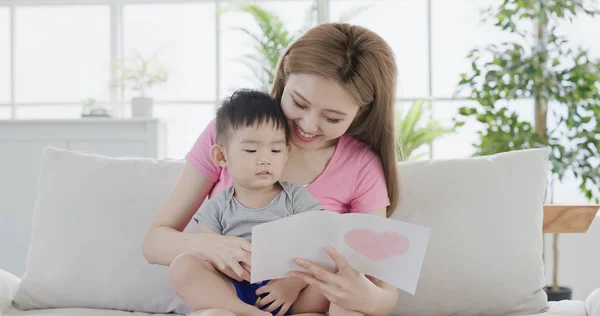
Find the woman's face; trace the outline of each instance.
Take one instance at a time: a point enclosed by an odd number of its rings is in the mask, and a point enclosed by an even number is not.
[[[329,146],[347,131],[359,111],[359,105],[353,101],[351,95],[344,90],[337,82],[318,75],[310,74],[290,74],[286,83],[281,102],[283,111],[290,124],[292,144],[301,149],[317,149]]]

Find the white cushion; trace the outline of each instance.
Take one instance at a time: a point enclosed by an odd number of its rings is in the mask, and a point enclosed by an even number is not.
[[[48,148],[43,154],[33,221],[32,236],[26,263],[26,270],[14,299],[14,304],[20,309],[77,307],[160,313],[180,312],[185,313],[190,311],[172,290],[168,281],[167,267],[148,264],[142,256],[141,245],[148,228],[181,172],[183,165],[182,161],[156,160],[137,158],[112,158]]]
[[[600,316],[600,288],[597,288],[589,295],[585,302],[587,314],[591,316]]]
[[[14,308],[6,312],[5,316],[177,316],[180,314],[154,314],[138,312],[131,312],[112,310],[93,309],[81,308],[68,308],[46,309],[42,309],[23,311]]]
[[[20,282],[19,278],[12,274],[4,270],[0,269],[0,315],[3,315],[3,312],[9,308],[13,297],[15,292],[18,287]],[[8,253],[4,255],[9,255]]]
[[[474,158],[405,162],[399,163],[399,172],[403,191],[400,204],[392,218],[431,227],[431,236],[415,296],[400,291],[396,314],[416,316],[455,315],[494,315],[537,314],[547,309],[547,297],[543,289],[545,282],[542,258],[542,233],[543,205],[548,168],[548,149],[532,149]]]
[[[403,198],[393,218],[432,227],[431,237],[415,297],[401,291],[396,315],[461,315],[536,314],[547,308],[546,296],[542,289],[545,283],[542,261],[542,206],[548,161],[548,151],[543,149],[508,153],[478,158],[405,162],[399,164]],[[141,243],[148,227],[176,181],[183,166],[183,161],[155,160],[140,158],[112,158],[48,148],[44,152],[33,224],[33,232],[24,275],[14,301],[20,309],[80,307],[158,313],[185,313],[189,311],[168,285],[167,267],[149,265],[141,255]]]

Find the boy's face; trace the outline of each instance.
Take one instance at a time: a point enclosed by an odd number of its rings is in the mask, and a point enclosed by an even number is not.
[[[276,129],[273,124],[267,123],[239,129],[230,133],[229,142],[223,149],[223,158],[219,163],[222,167],[226,167],[235,185],[245,187],[251,189],[260,189],[269,187],[279,180],[289,153],[289,146],[287,146],[285,139],[285,131],[282,129]]]

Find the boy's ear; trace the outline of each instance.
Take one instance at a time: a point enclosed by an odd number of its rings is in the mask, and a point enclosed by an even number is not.
[[[287,145],[286,148],[285,153],[284,157],[285,155],[285,159],[287,162],[287,158],[288,160],[291,152],[291,145]]]
[[[216,144],[214,144],[211,148],[211,156],[213,163],[223,168],[227,167],[227,160],[226,155],[224,150],[220,145]]]

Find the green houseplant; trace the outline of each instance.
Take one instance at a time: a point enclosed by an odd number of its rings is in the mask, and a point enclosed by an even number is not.
[[[252,71],[254,78],[262,91],[268,91],[272,84],[274,77],[278,60],[283,50],[289,46],[295,39],[299,35],[291,33],[286,26],[277,15],[254,4],[241,4],[236,8],[251,15],[260,28],[260,33],[254,33],[247,29],[240,27],[236,29],[246,34],[252,40],[255,51],[253,54],[248,54],[243,56],[238,60]]]
[[[424,146],[428,146],[437,138],[450,133],[454,132],[454,128],[444,127],[437,121],[429,119],[423,125],[424,117],[427,111],[424,100],[420,99],[415,101],[406,112],[397,114],[397,134],[399,138],[398,156],[402,160],[416,160],[430,154],[426,152],[417,153],[417,150]],[[432,104],[429,102],[429,106]]]
[[[477,101],[475,107],[462,107],[459,112],[462,118],[456,122],[460,127],[468,117],[478,120],[484,128],[479,133],[479,141],[475,146],[477,155],[485,155],[514,150],[544,146],[551,149],[550,159],[552,180],[561,181],[566,174],[571,174],[577,179],[580,189],[588,199],[598,202],[600,198],[600,170],[597,159],[600,155],[600,124],[600,61],[592,59],[584,49],[571,49],[565,37],[560,35],[560,26],[579,15],[596,15],[598,11],[596,7],[581,1],[555,0],[503,0],[500,5],[487,11],[488,16],[496,27],[515,36],[516,40],[473,50],[468,55],[471,65],[471,73],[461,75],[459,89],[469,91],[469,99]],[[557,275],[558,256],[555,251],[554,258],[553,284],[545,288],[550,300],[570,298],[572,289],[560,286]],[[534,112],[533,124],[506,107],[507,102],[519,99],[529,100],[529,106]],[[553,234],[553,248],[557,249],[558,234]]]
[[[153,86],[166,83],[169,77],[167,69],[163,62],[158,60],[156,52],[149,57],[143,56],[138,50],[134,50],[132,56],[118,60],[113,61],[112,65],[114,73],[119,73],[120,75],[114,85],[124,90],[128,89],[136,94],[131,100],[132,117],[153,117],[153,98],[148,96],[148,92]]]

